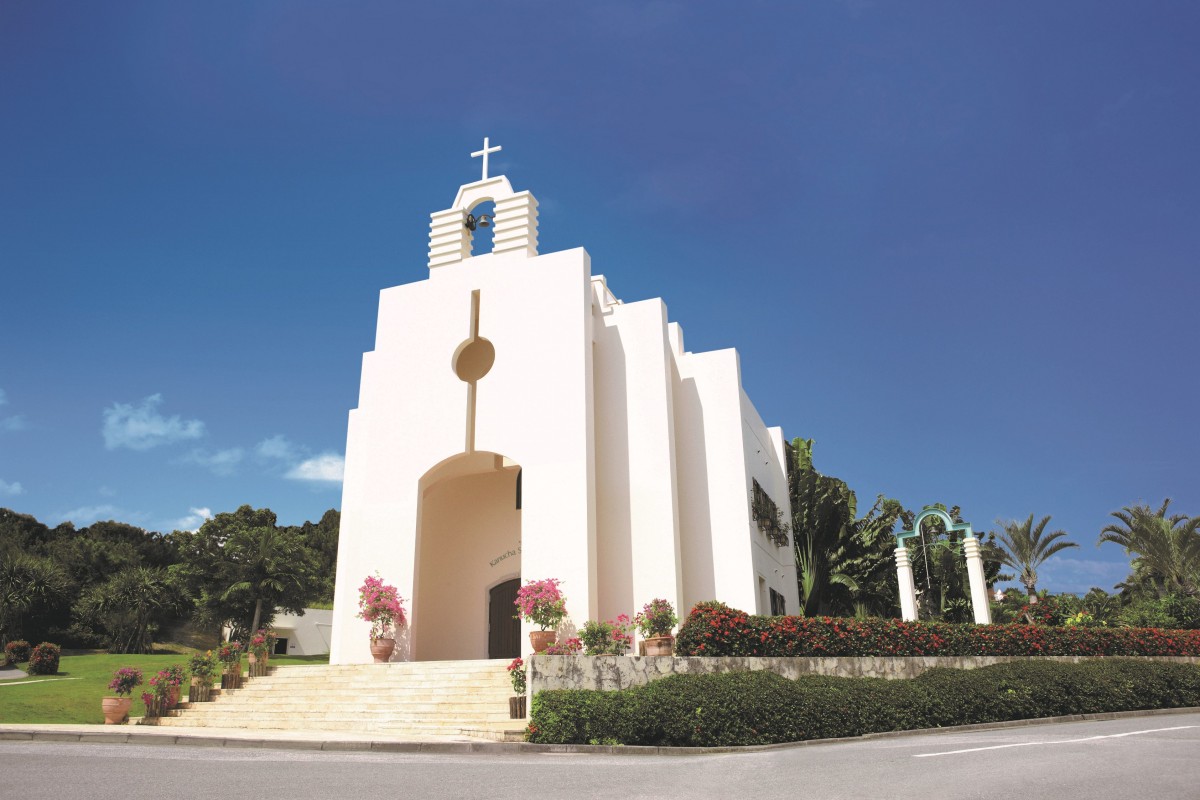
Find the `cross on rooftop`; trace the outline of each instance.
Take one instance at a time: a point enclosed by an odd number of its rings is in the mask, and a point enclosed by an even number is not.
[[[472,158],[482,156],[482,180],[488,180],[488,154],[502,150],[502,146],[489,147],[489,138],[485,136],[483,150],[476,151],[471,154]]]

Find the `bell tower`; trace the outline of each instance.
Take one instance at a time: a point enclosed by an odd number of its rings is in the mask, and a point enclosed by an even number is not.
[[[505,176],[488,177],[488,154],[502,150],[500,146],[489,147],[489,139],[485,137],[483,149],[472,153],[472,157],[482,157],[482,177],[479,181],[461,186],[451,208],[431,214],[428,261],[430,270],[470,259],[474,226],[471,211],[482,203],[490,201],[495,204],[495,210],[492,255],[521,254],[525,258],[537,256],[538,203],[529,191],[515,192]]]

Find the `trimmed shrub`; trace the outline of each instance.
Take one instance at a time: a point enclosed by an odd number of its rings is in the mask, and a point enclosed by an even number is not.
[[[44,642],[32,649],[29,659],[28,674],[33,675],[50,675],[57,674],[60,660],[60,647],[56,644]]]
[[[15,640],[9,642],[5,647],[5,653],[9,662],[14,663],[22,663],[29,660],[31,651],[31,647],[27,641],[23,640]]]
[[[973,670],[933,669],[910,681],[806,675],[792,681],[767,671],[671,676],[623,691],[559,690],[538,692],[533,699],[527,740],[540,743],[659,745],[680,746],[738,746],[854,736],[870,733],[1087,713],[1200,705],[1200,666],[1120,659],[1076,664],[1049,662],[1014,662]]]
[[[754,616],[716,602],[704,602],[694,607],[677,634],[676,653],[682,656],[1001,656],[1090,656],[1107,655],[1130,656],[1200,656],[1200,630],[1167,630],[1152,628],[1052,627],[1019,624],[983,625],[901,621],[894,619],[869,619],[861,621],[847,618]]]

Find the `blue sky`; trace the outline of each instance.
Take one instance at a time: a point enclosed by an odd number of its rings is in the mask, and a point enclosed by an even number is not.
[[[737,347],[745,385],[767,423],[815,440],[817,467],[848,481],[864,505],[883,492],[915,508],[934,501],[959,505],[978,531],[1005,519],[1048,514],[1081,545],[1045,566],[1042,585],[1057,591],[1111,586],[1128,572],[1124,554],[1094,541],[1114,509],[1141,500],[1200,515],[1196,349],[1200,199],[1200,8],[1193,3],[552,3],[68,3],[8,1],[0,11],[0,503],[52,523],[115,518],[158,530],[196,526],[202,513],[265,505],[293,524],[338,506],[347,411],[356,405],[360,354],[372,348],[378,290],[424,278],[428,213],[448,207],[459,184],[476,179],[483,135],[504,147],[491,165],[541,201],[541,252],[584,246],[623,300],[664,297],[691,350]]]

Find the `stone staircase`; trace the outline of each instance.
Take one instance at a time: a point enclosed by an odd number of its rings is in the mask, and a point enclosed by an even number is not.
[[[246,678],[241,689],[214,692],[212,702],[182,704],[176,715],[161,718],[158,724],[166,726],[235,728],[273,730],[322,730],[417,738],[476,738],[500,741],[521,741],[525,720],[509,718],[509,698],[513,695],[504,660],[480,660],[348,665],[302,665],[273,667],[266,677]]]

